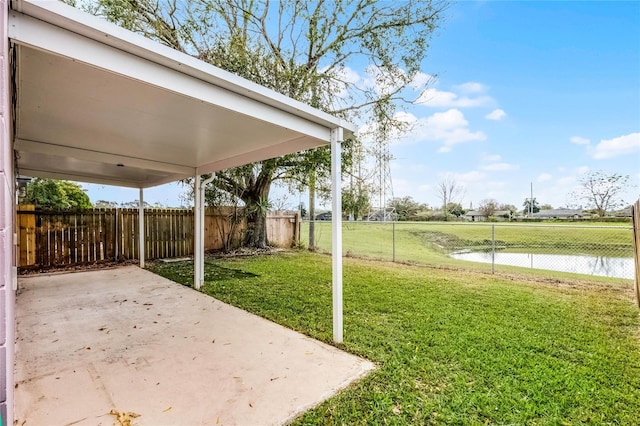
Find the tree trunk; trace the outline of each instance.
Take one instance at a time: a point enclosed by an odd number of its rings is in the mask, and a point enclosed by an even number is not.
[[[309,177],[309,228],[309,245],[308,249],[311,251],[315,251],[315,172],[312,170]]]
[[[245,208],[247,212],[247,229],[245,235],[243,246],[251,248],[263,249],[269,247],[266,228],[266,217],[268,210],[268,198],[270,187],[270,181],[266,179],[265,180],[257,182],[252,190],[245,193],[242,199],[245,204]]]
[[[247,229],[245,235],[244,246],[252,248],[263,249],[268,247],[268,242],[266,228],[266,211],[256,210],[247,216]]]
[[[447,198],[446,193],[443,198],[444,198],[444,204],[443,209],[444,217],[444,221],[448,221],[448,210],[447,205],[449,200]]]

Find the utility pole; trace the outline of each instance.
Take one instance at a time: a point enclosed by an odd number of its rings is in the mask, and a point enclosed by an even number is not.
[[[378,193],[379,209],[382,215],[382,220],[385,221],[389,220],[387,217],[386,202],[393,199],[393,187],[390,166],[390,160],[393,158],[389,150],[388,142],[384,140],[376,140],[374,146],[376,162],[377,179],[379,195]]]
[[[529,206],[530,212],[530,217],[532,216],[533,212],[533,205],[534,201],[533,196],[533,184],[531,181],[530,186],[530,202]]]

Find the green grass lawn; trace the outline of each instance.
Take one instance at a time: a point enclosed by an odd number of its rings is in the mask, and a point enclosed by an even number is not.
[[[482,271],[491,270],[491,265],[453,259],[448,254],[454,251],[464,249],[480,250],[492,248],[492,223],[444,222],[396,222],[395,227],[390,223],[362,222],[343,222],[343,254],[368,257],[380,259],[419,263],[423,264],[453,267],[460,267]],[[525,251],[561,254],[586,254],[600,256],[623,257],[631,257],[633,252],[632,231],[627,224],[606,224],[572,225],[552,223],[539,224],[495,223],[495,243],[497,248],[508,248],[512,251]],[[331,222],[316,222],[316,245],[321,251],[331,251]],[[522,268],[497,265],[497,270],[508,272],[527,271]],[[308,246],[308,223],[304,223],[302,229],[302,243]],[[539,276],[571,276],[562,273],[537,270]],[[619,283],[629,285],[631,280],[613,279]],[[612,281],[605,277],[602,281]]]
[[[632,302],[630,289],[599,284],[588,285],[570,282],[551,285],[532,279],[513,280],[479,272],[439,269],[345,258],[344,275],[344,304],[345,342],[340,347],[374,361],[379,367],[372,374],[296,420],[295,424],[516,424],[521,425],[638,424],[640,409],[640,320],[638,310]],[[331,266],[329,256],[306,253],[285,253],[278,255],[207,261],[203,291],[214,297],[326,342],[331,342]],[[192,263],[152,264],[153,271],[186,285],[192,284]]]

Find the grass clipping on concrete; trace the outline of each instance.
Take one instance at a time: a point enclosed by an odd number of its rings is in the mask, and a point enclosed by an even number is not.
[[[439,269],[345,258],[344,271],[344,349],[374,361],[379,367],[375,372],[296,420],[295,424],[582,424],[637,424],[640,407],[640,314],[632,301],[631,289],[618,286],[554,285],[533,280],[516,280],[484,273]],[[332,334],[331,263],[328,256],[304,253],[210,261],[206,263],[204,292],[224,301],[316,338],[330,343]],[[191,285],[193,267],[191,263],[152,266],[156,272],[185,285]]]
[[[116,417],[117,424],[114,423],[114,426],[135,426],[134,420],[141,415],[133,412],[121,412],[117,410],[112,409],[109,414]]]

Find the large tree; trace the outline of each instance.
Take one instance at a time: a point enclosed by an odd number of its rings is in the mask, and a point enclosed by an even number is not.
[[[369,195],[369,191],[361,187],[354,186],[343,190],[342,195],[342,209],[344,213],[349,215],[354,221],[364,217],[371,209],[371,204]]]
[[[450,202],[448,202],[446,208],[446,212],[455,216],[455,217],[459,217],[465,214],[465,210],[464,209],[460,203]]]
[[[600,217],[604,217],[608,211],[624,206],[624,201],[621,197],[621,193],[628,187],[630,176],[617,173],[609,173],[599,170],[597,171],[590,171],[581,176],[578,180],[580,187],[573,193],[573,197],[577,200],[586,202],[589,207],[594,209]]]
[[[457,203],[459,204],[464,196],[465,190],[464,186],[458,183],[452,175],[447,175],[437,184],[436,191],[438,196],[442,202],[442,207],[445,221],[447,220],[450,213],[448,207],[450,203]]]
[[[410,196],[406,196],[404,197],[398,197],[394,198],[388,202],[388,207],[393,208],[398,217],[398,220],[402,221],[407,220],[414,218],[417,214],[419,212],[427,209],[427,206],[416,201]]]
[[[488,218],[494,215],[495,213],[499,208],[499,203],[494,199],[483,199],[480,203],[478,210],[485,216]]]
[[[101,200],[103,199],[96,201],[94,207],[97,208],[105,208],[103,209],[112,208],[118,208],[120,203],[116,202],[107,200]]]
[[[21,201],[22,204],[33,204],[41,208],[58,210],[79,209],[88,209],[93,207],[88,196],[80,185],[69,181],[43,178],[36,178],[27,184],[25,197]]]
[[[385,140],[389,134],[403,125],[395,115],[406,101],[406,88],[417,82],[415,78],[426,55],[432,34],[439,24],[447,5],[446,0],[407,0],[400,2],[383,2],[375,0],[287,1],[272,2],[268,0],[196,0],[185,2],[174,0],[97,0],[83,4],[87,9],[125,27],[295,99],[342,118],[375,127],[378,139]],[[262,247],[267,244],[264,221],[271,183],[278,179],[295,179],[310,189],[310,211],[312,215],[316,185],[328,176],[330,162],[328,149],[319,149],[273,159],[218,173],[212,184],[241,200],[247,206],[249,225],[245,241],[248,246]],[[371,84],[353,84],[353,70],[356,64],[365,65]],[[428,83],[421,78],[424,89]]]

